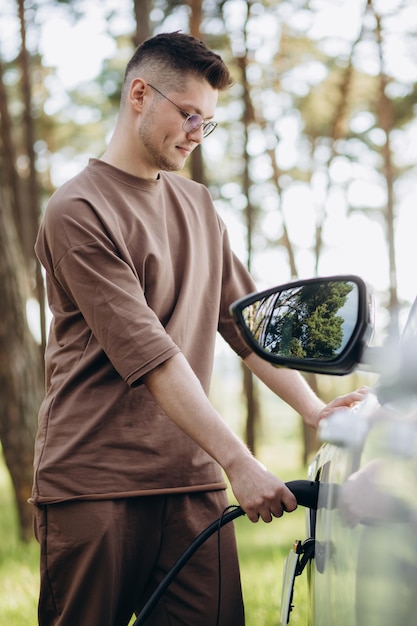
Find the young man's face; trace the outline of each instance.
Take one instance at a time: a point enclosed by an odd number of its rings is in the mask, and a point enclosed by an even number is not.
[[[148,83],[146,87],[147,96],[150,100],[141,117],[138,129],[138,136],[142,144],[142,152],[148,168],[156,176],[160,170],[175,171],[182,169],[188,156],[203,141],[203,126],[190,132],[183,128],[186,118],[185,114],[199,114],[205,122],[213,119],[218,97],[218,91],[214,89],[205,81],[189,78],[186,85],[186,91],[181,92],[173,91],[165,93],[163,85],[156,84],[151,87]]]

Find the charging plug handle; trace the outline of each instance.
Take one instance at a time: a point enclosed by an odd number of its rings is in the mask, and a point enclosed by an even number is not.
[[[319,487],[320,483],[315,481],[301,480],[294,480],[286,483],[286,485],[296,498],[298,504],[305,507],[315,510],[317,510],[318,504]]]

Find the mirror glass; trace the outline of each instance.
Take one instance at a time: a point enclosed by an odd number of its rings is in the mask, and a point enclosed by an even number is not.
[[[282,290],[260,298],[242,309],[244,323],[254,339],[262,349],[273,355],[303,359],[332,360],[342,353],[352,334],[358,321],[359,295],[358,287],[354,282],[346,280],[327,280],[322,283],[305,284]]]

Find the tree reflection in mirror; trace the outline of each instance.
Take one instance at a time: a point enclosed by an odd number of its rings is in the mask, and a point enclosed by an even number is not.
[[[242,314],[246,325],[253,337],[264,350],[275,355],[304,359],[330,360],[340,355],[351,337],[357,322],[358,308],[358,286],[352,281],[326,281],[322,283],[307,284],[286,289],[259,299],[243,309]]]

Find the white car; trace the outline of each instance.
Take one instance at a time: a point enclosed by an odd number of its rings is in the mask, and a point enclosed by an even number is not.
[[[351,411],[340,411],[320,423],[319,434],[322,444],[309,468],[308,477],[318,494],[313,507],[307,510],[306,537],[294,545],[286,562],[281,607],[281,624],[291,623],[291,612],[297,610],[297,581],[300,574],[309,578],[309,626],[411,626],[417,623],[417,300],[411,309],[401,340],[379,348],[369,346],[372,333],[371,314],[372,304],[366,284],[358,276],[335,276],[293,282],[246,297],[233,304],[231,311],[248,345],[263,358],[277,365],[312,372],[341,375],[349,373],[359,366],[378,373],[378,382],[361,403]]]

